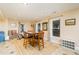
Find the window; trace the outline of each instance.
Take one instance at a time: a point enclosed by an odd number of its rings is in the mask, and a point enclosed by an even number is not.
[[[58,36],[59,38],[60,34],[60,20],[57,20],[53,21],[53,30],[52,33],[53,31],[53,36]]]

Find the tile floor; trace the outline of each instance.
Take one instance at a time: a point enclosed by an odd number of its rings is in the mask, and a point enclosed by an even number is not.
[[[35,47],[35,48],[29,45],[28,46],[27,48],[24,48],[22,44],[23,44],[23,39],[21,40],[13,39],[13,40],[2,42],[0,44],[0,55],[79,55],[79,53],[77,53],[71,50],[60,46],[59,44],[51,43],[49,41],[45,41],[45,48],[41,48],[40,52],[38,49],[38,47]]]

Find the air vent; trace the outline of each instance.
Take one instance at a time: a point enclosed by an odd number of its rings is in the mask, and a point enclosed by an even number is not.
[[[61,42],[62,46],[63,46],[67,48],[73,49],[74,51],[75,47],[75,43],[70,41],[62,40],[62,44]]]

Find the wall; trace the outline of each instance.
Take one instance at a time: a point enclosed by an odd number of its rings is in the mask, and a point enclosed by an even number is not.
[[[76,48],[74,49],[79,50],[79,9],[75,9],[64,13],[62,18],[61,19],[61,38],[62,40],[66,40],[70,41],[75,42],[75,46]],[[70,18],[75,18],[76,20],[76,25],[72,26],[65,26],[65,20],[68,19],[72,19]]]
[[[3,16],[2,12],[0,12],[0,31],[3,31],[5,34],[5,40],[8,40],[8,19]]]
[[[22,25],[23,23],[25,27],[24,28],[25,31],[32,30],[34,29],[31,27],[31,22],[24,20],[13,19],[9,19],[5,17],[1,11],[0,12],[0,31],[4,31],[5,33],[5,40],[9,40],[8,31],[9,30],[17,30],[18,33],[19,23],[18,24],[19,20]],[[13,24],[14,24],[14,25],[13,26]]]
[[[9,30],[17,30],[18,33],[19,27],[19,22],[22,24],[24,24],[24,31],[32,30],[31,24],[32,23],[25,20],[19,20],[19,21],[16,19],[12,19],[14,20],[9,20],[8,24],[9,28]],[[15,24],[15,26],[11,26],[11,24]]]
[[[64,15],[62,17],[58,17],[50,19],[49,21],[50,25],[49,24],[50,32],[49,30],[50,34],[50,41],[57,43],[60,43],[61,45],[61,40],[65,40],[73,42],[75,42],[75,49],[78,50],[79,50],[79,35],[78,37],[79,33],[79,9],[75,9],[62,13]],[[60,37],[53,37],[52,34],[52,27],[51,24],[52,26],[52,21],[55,20],[57,20],[60,19]],[[65,20],[68,19],[72,19],[70,18],[75,18],[76,20],[76,25],[70,26],[66,26],[65,24]]]
[[[8,30],[17,30],[18,33],[18,21],[14,19],[9,19],[8,22]]]
[[[30,30],[31,31],[33,31],[33,28],[31,26],[32,23],[30,21],[24,20],[20,20],[21,23],[24,24],[24,31],[26,31],[26,32]]]
[[[61,40],[68,40],[69,41],[75,42],[75,48],[76,50],[79,50],[79,8],[67,11],[66,12],[60,13],[60,15],[59,15],[58,17],[54,17],[48,20],[48,31],[46,31],[47,33],[45,34],[48,37],[48,40],[50,40],[51,42],[53,42],[53,43],[58,43],[58,44],[61,44]],[[52,22],[53,20],[59,20],[60,19],[60,37],[54,37],[54,36],[52,36]],[[73,25],[73,26],[67,26],[65,25],[65,21],[67,19],[75,18],[76,19],[76,25]],[[37,23],[42,23],[42,22],[45,22],[46,20],[44,20]],[[60,15],[63,15],[63,16],[60,16]],[[52,16],[52,15],[51,16]],[[59,16],[60,16],[60,17]]]

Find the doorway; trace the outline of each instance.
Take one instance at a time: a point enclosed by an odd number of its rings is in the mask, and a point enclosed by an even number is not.
[[[41,24],[39,22],[38,27],[38,32],[42,31],[41,30],[40,27],[41,29]]]
[[[24,32],[24,24],[20,24],[20,32]]]

